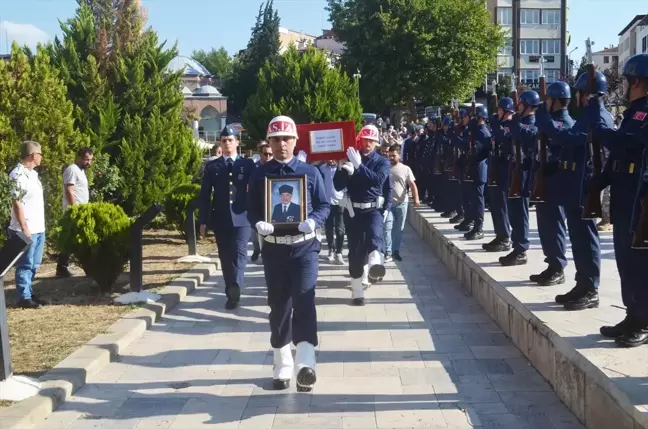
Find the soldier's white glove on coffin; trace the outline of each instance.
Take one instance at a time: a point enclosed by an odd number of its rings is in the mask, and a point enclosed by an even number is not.
[[[307,160],[307,154],[302,150],[301,150],[298,152],[297,159],[302,162],[306,162]]]
[[[303,233],[308,234],[314,232],[316,227],[315,221],[312,219],[307,219],[299,224],[298,226],[298,230]]]
[[[257,221],[256,227],[257,231],[260,235],[265,236],[272,234],[274,231],[274,227],[272,224],[262,221],[258,222]]]
[[[350,146],[347,150],[347,155],[349,160],[355,169],[358,169],[361,164],[361,156],[359,152],[354,148]]]
[[[353,174],[355,170],[353,166],[350,162],[345,162],[342,166],[341,168],[345,170],[351,175]]]

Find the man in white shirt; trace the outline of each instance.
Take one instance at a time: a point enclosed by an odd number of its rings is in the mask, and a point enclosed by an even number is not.
[[[21,155],[21,162],[10,172],[10,177],[16,184],[12,205],[11,218],[8,234],[10,236],[20,231],[32,241],[30,245],[17,262],[15,272],[15,279],[18,298],[18,306],[27,309],[40,308],[44,303],[32,292],[32,282],[38,268],[41,263],[45,241],[45,221],[43,189],[37,173],[34,169],[41,164],[42,156],[40,144],[34,141],[25,141],[20,145]]]
[[[89,202],[89,189],[88,182],[85,170],[91,167],[93,159],[93,151],[89,148],[84,147],[77,151],[75,162],[67,167],[63,173],[63,213],[70,206],[78,204],[85,204]],[[56,274],[59,277],[70,277],[71,274],[68,268],[69,260],[69,255],[60,252],[58,259]]]

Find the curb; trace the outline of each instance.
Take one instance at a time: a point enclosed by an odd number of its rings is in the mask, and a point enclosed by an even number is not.
[[[431,223],[416,209],[410,207],[407,216],[408,223],[414,230],[432,249],[459,281],[466,294],[474,296],[495,323],[548,382],[561,400],[588,429],[648,429],[648,414],[645,407],[633,404],[626,394],[600,369],[581,354],[566,340],[544,323],[520,301],[488,274],[474,261]]]
[[[37,395],[0,410],[0,428],[5,429],[24,429],[29,428],[41,422],[80,388],[85,385],[88,375],[98,371],[113,360],[134,341],[138,338],[166,313],[174,308],[186,296],[191,293],[219,269],[218,259],[209,263],[196,265],[180,276],[172,280],[158,293],[162,298],[155,303],[147,304],[127,314],[108,328],[108,333],[98,335],[75,351],[53,368],[40,377],[41,389]]]

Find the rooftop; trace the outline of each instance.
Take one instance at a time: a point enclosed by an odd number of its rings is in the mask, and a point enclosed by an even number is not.
[[[648,17],[648,15],[636,15],[632,20],[617,36],[621,36],[625,34],[633,25],[639,21],[644,20]]]

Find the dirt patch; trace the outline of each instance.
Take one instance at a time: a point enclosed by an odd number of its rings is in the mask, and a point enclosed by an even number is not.
[[[80,268],[73,265],[69,268],[75,276],[68,278],[55,277],[56,261],[50,257],[39,269],[34,285],[35,294],[51,304],[39,310],[24,310],[15,308],[16,296],[13,269],[5,276],[5,290],[8,309],[8,318],[13,370],[15,374],[38,377],[56,365],[77,348],[104,331],[124,314],[135,307],[112,305],[112,297],[100,293],[95,283],[84,275]],[[175,262],[178,258],[187,255],[188,249],[186,243],[177,232],[164,230],[149,230],[144,232],[143,263],[143,289],[156,291],[194,265]],[[198,254],[208,255],[216,251],[213,237],[198,242]],[[116,293],[128,292],[129,273],[128,269],[120,276],[114,289]],[[8,405],[0,401],[0,406]]]

